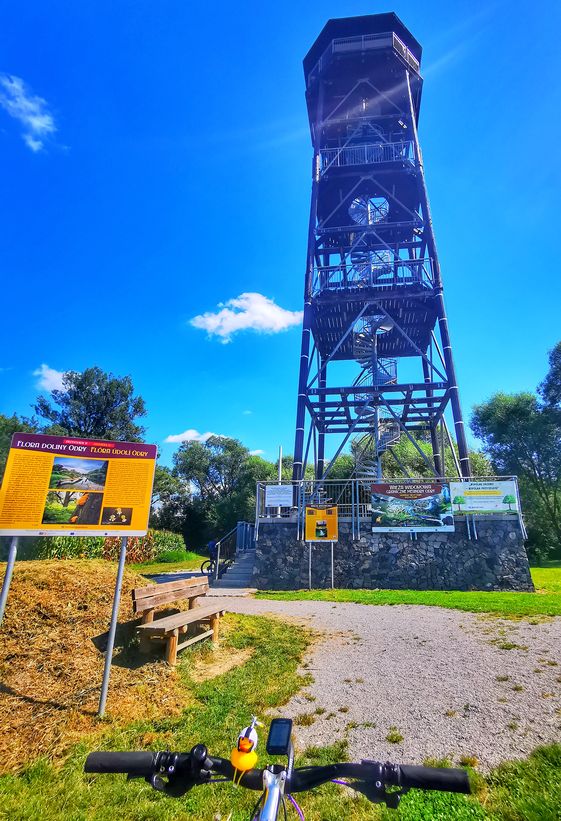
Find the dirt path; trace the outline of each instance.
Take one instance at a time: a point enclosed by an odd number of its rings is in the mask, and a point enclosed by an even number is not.
[[[561,618],[535,624],[489,618],[459,611],[418,606],[371,606],[358,604],[303,601],[282,602],[231,597],[224,602],[226,610],[251,614],[271,614],[304,622],[323,634],[305,659],[302,673],[310,672],[315,680],[278,712],[296,719],[298,746],[327,745],[347,737],[351,757],[421,763],[426,757],[448,757],[457,762],[461,756],[475,756],[484,770],[508,758],[524,757],[538,745],[561,739]],[[393,728],[403,739],[392,744],[386,738]]]

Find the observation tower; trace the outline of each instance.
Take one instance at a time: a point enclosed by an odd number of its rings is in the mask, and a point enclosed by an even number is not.
[[[444,413],[450,407],[458,450],[457,471],[464,478],[471,474],[443,293],[443,283],[435,241],[417,129],[423,82],[420,71],[422,47],[394,13],[329,20],[304,59],[307,104],[313,149],[312,186],[304,296],[304,306],[294,458],[294,480],[303,479],[306,463],[314,461],[316,478],[326,478],[325,436],[337,436],[334,459],[353,438],[359,479],[381,477],[381,454],[392,449],[403,435],[410,438],[435,477],[444,475],[443,446],[445,435],[451,440]],[[431,440],[432,459],[418,447],[419,432]]]

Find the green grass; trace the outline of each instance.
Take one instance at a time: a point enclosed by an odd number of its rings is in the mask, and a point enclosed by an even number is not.
[[[173,572],[177,570],[199,570],[201,565],[208,557],[197,553],[193,551],[183,551],[182,559],[174,561],[153,561],[130,565],[130,568],[143,575],[149,575],[169,572]],[[179,551],[167,551],[168,554],[175,553]]]
[[[531,568],[531,574],[536,590],[541,593],[556,593],[561,594],[561,562],[550,562],[542,567],[535,567]]]
[[[375,605],[398,605],[403,604],[435,606],[472,612],[491,613],[507,618],[561,615],[561,563],[551,563],[550,567],[532,568],[532,575],[537,593],[465,591],[368,590],[339,589],[284,591],[263,591],[256,594],[258,598],[285,600],[315,600],[347,602]]]
[[[246,819],[256,795],[229,785],[191,791],[181,802],[160,795],[142,781],[127,782],[123,776],[86,776],[82,771],[86,755],[92,749],[165,749],[188,750],[197,742],[205,742],[213,754],[228,757],[240,729],[248,723],[253,713],[262,717],[268,709],[286,702],[305,683],[296,670],[308,640],[307,633],[299,628],[260,617],[240,617],[228,615],[226,620],[237,628],[228,633],[225,643],[237,649],[252,647],[255,653],[244,665],[209,681],[197,685],[189,679],[189,660],[193,653],[213,653],[208,647],[182,653],[178,669],[195,701],[179,717],[152,722],[140,720],[123,729],[109,728],[102,742],[78,744],[63,762],[37,761],[20,775],[0,777],[0,816],[21,821],[77,821],[82,818],[109,821],[116,819],[179,819],[203,821],[228,808],[234,812],[233,819]]]
[[[561,595],[553,593],[545,594],[462,591],[368,590],[334,589],[330,590],[267,591],[255,594],[258,598],[284,600],[317,600],[341,602],[353,602],[372,605],[416,605],[435,606],[472,612],[493,613],[504,617],[561,616]]]
[[[73,747],[61,761],[39,760],[20,774],[0,777],[0,803],[2,817],[28,821],[114,821],[208,821],[220,817],[246,821],[257,795],[225,783],[194,789],[182,799],[171,799],[155,792],[143,781],[127,782],[124,776],[85,776],[82,768],[89,749],[189,749],[197,741],[205,741],[211,753],[227,757],[238,733],[253,713],[263,717],[268,709],[283,704],[306,683],[296,670],[309,640],[308,634],[298,627],[262,617],[243,617],[230,615],[225,618],[233,629],[226,633],[225,645],[238,649],[253,647],[254,655],[242,666],[200,685],[189,678],[190,662],[194,654],[212,654],[208,645],[182,653],[177,669],[193,699],[180,716],[151,722],[139,720],[121,729],[109,725],[101,742],[83,742]],[[556,818],[561,801],[561,746],[555,745],[537,751],[526,761],[502,765],[486,779],[476,775],[476,794],[469,796],[412,791],[403,798],[398,812],[390,811],[334,785],[327,785],[313,792],[297,796],[309,821],[450,821],[543,821]],[[298,757],[297,765],[319,765],[347,759],[346,741],[340,740],[330,747],[308,749]],[[261,730],[260,766],[269,761],[262,748],[266,729]]]

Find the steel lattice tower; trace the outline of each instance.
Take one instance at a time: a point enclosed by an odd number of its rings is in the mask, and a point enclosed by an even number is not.
[[[313,148],[313,167],[293,477],[301,480],[312,447],[317,478],[325,477],[325,435],[338,434],[340,452],[351,437],[360,435],[364,453],[371,454],[362,471],[364,477],[380,475],[380,455],[405,434],[416,444],[415,432],[423,431],[432,443],[432,461],[421,453],[435,476],[443,475],[442,444],[437,432],[445,427],[444,411],[451,405],[462,477],[471,475],[443,294],[442,279],[434,236],[417,127],[422,87],[420,71],[421,46],[394,13],[329,20],[304,60],[306,95]],[[340,362],[353,363],[355,377],[341,379]],[[406,382],[399,377],[406,370]]]

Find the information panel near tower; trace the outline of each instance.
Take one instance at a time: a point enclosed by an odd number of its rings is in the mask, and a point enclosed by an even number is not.
[[[12,440],[0,493],[0,535],[98,535],[141,536],[147,531],[157,450],[156,445],[20,433],[15,433]]]
[[[358,478],[373,481],[381,479],[381,457],[386,451],[400,471],[404,471],[394,447],[401,437],[408,437],[432,476],[444,476],[443,442],[447,442],[454,459],[457,455],[445,417],[449,409],[457,444],[459,476],[470,477],[468,454],[443,294],[443,281],[435,242],[418,131],[423,80],[421,73],[421,44],[394,13],[329,20],[304,59],[306,98],[313,149],[313,168],[296,425],[293,480],[303,480],[306,464],[314,462],[316,479],[327,477],[336,457],[352,438]],[[325,459],[327,435],[334,444],[329,465]],[[419,437],[432,443],[429,452],[417,445]],[[447,128],[445,112],[436,127]]]

